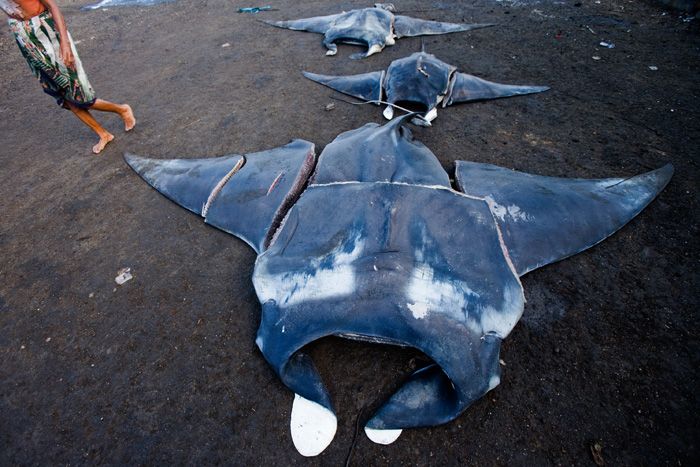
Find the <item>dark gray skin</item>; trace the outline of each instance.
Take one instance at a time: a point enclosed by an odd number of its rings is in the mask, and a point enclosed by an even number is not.
[[[450,188],[449,178],[432,152],[413,138],[405,124],[410,114],[382,126],[372,123],[338,136],[321,154],[316,165],[313,144],[299,139],[281,148],[243,156],[187,160],[155,160],[126,155],[127,163],[162,194],[205,218],[205,222],[242,238],[259,253],[252,279],[263,310],[256,343],[284,384],[297,394],[292,412],[292,438],[302,455],[317,455],[332,441],[336,421],[330,397],[310,358],[302,350],[306,344],[329,335],[419,348],[435,362],[415,373],[371,418],[364,429],[372,440],[385,444],[394,441],[402,429],[448,423],[499,383],[499,352],[501,340],[509,334],[522,314],[525,299],[519,277],[530,271],[580,252],[605,239],[639,213],[667,185],[674,169],[669,165],[639,176],[622,179],[585,180],[534,176],[486,164],[458,162],[456,176],[461,193]],[[315,409],[309,423],[324,443],[309,450],[295,414],[301,405]]]
[[[155,5],[161,3],[169,3],[176,0],[103,0],[97,3],[84,6],[80,9],[85,10],[93,10],[102,8],[106,8],[126,6],[150,6]]]
[[[407,57],[393,61],[386,71],[378,71],[356,75],[340,76],[321,75],[303,71],[305,77],[343,93],[379,105],[381,101],[389,104],[383,115],[390,120],[394,113],[394,106],[409,105],[423,109],[422,119],[414,119],[413,124],[428,126],[437,116],[437,108],[463,102],[493,99],[543,92],[550,88],[546,86],[532,86],[510,85],[495,83],[464,73],[458,72],[456,67],[437,59],[434,55],[423,52],[417,52]]]
[[[383,4],[378,4],[373,8],[368,8],[353,10],[338,14],[286,21],[265,21],[265,23],[282,28],[318,33],[324,35],[323,45],[328,49],[326,55],[335,55],[337,51],[337,43],[367,45],[367,53],[355,53],[349,57],[355,59],[361,59],[382,51],[384,47],[394,45],[396,39],[403,37],[427,35],[434,35],[465,31],[492,26],[494,24],[464,24],[430,21],[393,14],[393,8]]]

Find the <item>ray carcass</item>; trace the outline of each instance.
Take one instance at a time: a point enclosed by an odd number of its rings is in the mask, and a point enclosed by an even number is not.
[[[337,51],[337,43],[344,43],[368,46],[366,53],[354,53],[350,58],[357,59],[364,58],[382,51],[384,47],[394,45],[396,39],[412,36],[435,35],[466,31],[490,26],[494,24],[468,24],[441,22],[424,20],[396,14],[392,4],[376,4],[373,8],[358,9],[336,14],[285,21],[265,21],[265,23],[282,28],[318,33],[324,35],[323,45],[328,49],[326,55],[335,55]]]
[[[449,177],[433,153],[410,135],[404,116],[382,126],[372,123],[338,136],[316,159],[313,143],[301,140],[265,152],[208,159],[156,160],[127,155],[126,160],[150,185],[175,202],[204,217],[205,222],[243,239],[258,253],[252,280],[263,311],[256,343],[283,383],[295,393],[291,419],[292,438],[301,455],[317,455],[333,440],[337,421],[330,396],[303,346],[330,335],[418,348],[435,362],[415,372],[366,423],[365,432],[372,441],[387,444],[395,440],[403,429],[436,425],[451,421],[500,382],[499,346],[521,317],[525,303],[520,277],[530,271],[586,249],[606,238],[639,213],[666,185],[674,171],[670,165],[635,177],[592,180],[543,177],[474,162],[457,162],[456,177],[459,192],[451,187]]]
[[[335,90],[362,100],[379,104],[383,102],[389,103],[382,114],[387,119],[393,119],[394,107],[410,107],[414,110],[420,109],[423,117],[414,119],[413,123],[426,126],[437,117],[437,108],[459,103],[508,97],[543,92],[550,88],[546,86],[529,86],[501,84],[485,80],[469,74],[458,72],[456,67],[437,59],[434,55],[423,52],[417,52],[407,57],[393,61],[385,71],[378,71],[354,75],[334,76],[303,72],[305,77]]]

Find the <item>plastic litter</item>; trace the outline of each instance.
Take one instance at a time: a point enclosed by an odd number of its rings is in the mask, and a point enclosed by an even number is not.
[[[334,109],[335,107],[335,103],[328,103],[325,107],[326,112],[327,111],[330,111]]]
[[[115,281],[118,285],[122,285],[133,278],[130,268],[126,267],[128,268],[124,268],[120,269],[117,273],[117,276],[115,277]]]
[[[238,9],[238,13],[257,13],[263,11],[269,11],[273,10],[271,6],[264,6],[260,7],[246,7],[240,8]]]
[[[615,48],[615,44],[611,42],[605,41],[601,41],[599,44],[600,46],[605,47],[609,49]]]
[[[649,70],[654,71],[658,71],[658,67],[653,65],[649,66],[648,65]]]
[[[599,56],[592,56],[592,59],[596,61],[602,60],[601,59],[601,57]]]

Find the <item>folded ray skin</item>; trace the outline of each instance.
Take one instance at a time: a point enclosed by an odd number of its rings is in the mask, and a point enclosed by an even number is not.
[[[295,393],[290,426],[295,447],[305,456],[318,455],[332,440],[338,425],[330,396],[303,346],[327,335],[414,347],[428,355],[435,363],[416,371],[372,417],[364,428],[369,438],[385,445],[397,439],[403,429],[443,424],[456,418],[472,403],[499,384],[499,344],[511,331],[523,313],[524,297],[520,275],[580,252],[605,239],[639,213],[667,185],[674,169],[669,165],[635,177],[593,180],[543,177],[473,162],[458,162],[456,176],[460,192],[451,189],[449,178],[432,151],[414,139],[405,124],[410,114],[381,126],[371,123],[338,136],[316,160],[313,143],[300,140],[268,151],[210,159],[155,160],[126,154],[126,162],[163,195],[205,218],[206,222],[243,239],[258,253],[252,280],[263,311],[256,343],[283,383]]]
[[[344,43],[362,45],[366,45],[367,53],[358,53],[351,55],[351,59],[361,59],[382,51],[384,47],[394,45],[396,39],[403,37],[429,35],[435,35],[466,31],[492,26],[494,24],[467,24],[430,21],[394,14],[395,10],[391,4],[377,4],[372,8],[358,9],[336,14],[286,21],[263,21],[276,27],[322,34],[324,35],[323,45],[328,49],[326,55],[335,55],[337,51],[337,43]]]

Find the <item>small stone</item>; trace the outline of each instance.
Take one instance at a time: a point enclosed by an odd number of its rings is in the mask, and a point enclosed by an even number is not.
[[[649,70],[654,71],[658,71],[658,67],[654,65],[650,65],[652,66],[648,66]]]
[[[231,46],[231,44],[227,42],[227,43],[222,44],[221,46],[222,48],[226,48]]]
[[[596,61],[601,60],[601,57],[599,56],[592,56],[592,59]]]
[[[22,350],[26,349],[26,346],[25,345],[21,345],[20,348]]]

